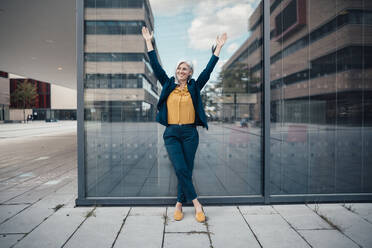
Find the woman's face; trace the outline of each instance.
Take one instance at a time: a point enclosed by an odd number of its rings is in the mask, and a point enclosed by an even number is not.
[[[192,73],[191,69],[189,67],[186,63],[182,63],[177,67],[176,74],[179,81],[186,81],[187,79]]]

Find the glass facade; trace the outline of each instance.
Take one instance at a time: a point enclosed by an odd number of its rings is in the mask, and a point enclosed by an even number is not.
[[[257,0],[252,2],[244,18],[249,26],[235,32],[246,36],[221,52],[229,54],[216,69],[217,76],[211,78],[201,93],[209,129],[198,126],[199,142],[193,173],[193,183],[198,195],[205,203],[298,202],[317,200],[319,196],[327,196],[321,200],[372,199],[372,154],[372,78],[372,39],[372,5],[371,1],[333,0],[272,0],[267,3]],[[157,16],[148,0],[80,0],[80,28],[84,31],[78,43],[81,47],[78,57],[78,91],[82,97],[78,103],[79,189],[78,205],[98,203],[105,204],[154,204],[173,203],[177,195],[177,178],[164,146],[163,135],[165,127],[155,121],[158,100],[162,89],[151,68],[141,30],[144,25],[159,36],[164,35],[171,43],[176,41],[175,36],[185,35],[184,22],[190,21],[190,16],[182,14],[163,34],[157,32],[155,23]],[[153,44],[160,63],[173,59],[173,49],[184,54],[189,53],[188,46],[160,49],[157,38]],[[206,66],[210,55],[198,62],[201,67]],[[173,76],[174,71],[167,70],[168,77]],[[177,7],[176,0],[168,9]],[[242,0],[239,4],[248,4]]]
[[[76,110],[62,109],[52,109],[38,108],[34,108],[33,110],[32,108],[33,114],[33,120],[48,120],[46,121],[55,120],[76,120],[77,118],[76,114]]]
[[[370,152],[372,139],[371,126],[372,122],[371,67],[371,55],[370,36],[372,32],[371,21],[371,5],[369,1],[320,1],[292,1],[282,1],[271,13],[271,29],[275,31],[270,43],[271,51],[271,167],[270,182],[272,195],[299,194],[372,193],[372,181],[367,179],[372,175],[372,157]],[[291,17],[301,18],[303,15],[303,22],[299,23]]]

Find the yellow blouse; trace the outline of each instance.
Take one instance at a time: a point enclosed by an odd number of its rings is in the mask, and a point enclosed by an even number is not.
[[[187,124],[194,123],[195,119],[195,110],[193,105],[191,96],[189,92],[186,84],[182,90],[177,87],[171,92],[167,99],[167,106],[168,124]]]

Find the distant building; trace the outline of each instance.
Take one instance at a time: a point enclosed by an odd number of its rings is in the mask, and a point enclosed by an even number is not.
[[[34,120],[76,120],[76,90],[74,90],[33,79],[29,79],[4,72],[0,72],[0,102],[1,106],[0,117],[0,121],[10,121],[23,120],[23,115],[18,109],[23,107],[13,99],[12,95],[17,88],[19,84],[27,80],[31,84],[35,85],[37,94],[35,101],[27,111],[26,115],[31,114]]]

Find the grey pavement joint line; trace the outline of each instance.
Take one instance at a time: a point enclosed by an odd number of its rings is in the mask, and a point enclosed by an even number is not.
[[[47,168],[49,166],[49,162],[48,164],[42,165],[38,167],[32,168],[30,170],[22,171],[15,175],[2,180],[0,182],[1,183],[3,184],[4,182],[9,181],[20,176],[21,175],[27,173],[32,172],[39,169]],[[5,188],[0,189],[0,191],[4,191],[11,188],[16,186],[25,182],[27,182],[40,176],[60,167],[61,166],[56,166],[58,167],[54,167],[47,171],[46,171],[40,175],[31,177],[17,184],[12,185],[11,187]],[[60,164],[62,165],[66,163],[66,161],[64,161]],[[14,171],[9,172],[10,173]],[[67,152],[66,154],[68,154]],[[28,165],[30,165],[29,163]],[[7,171],[6,173],[8,173]]]
[[[168,218],[168,214],[167,216],[168,212],[168,208],[170,207],[166,207],[166,211],[164,216],[163,214],[164,222],[164,226],[163,230],[162,241],[161,248],[165,247],[164,246],[165,232],[165,228],[167,224]]]
[[[315,203],[315,210],[310,207],[306,204],[305,205],[314,212],[321,218],[325,221],[332,227],[346,237],[356,244],[358,246],[362,248],[362,246],[355,241],[350,237],[343,232],[340,227],[339,227],[335,224],[329,219],[324,215],[319,213],[318,208],[319,210],[319,203]]]
[[[305,239],[306,238],[302,236],[300,232],[299,233],[297,229],[296,231],[296,227],[295,229],[294,226],[279,212],[281,211],[279,211],[272,206],[272,208],[274,208],[278,215],[282,217],[282,219],[291,227],[289,228],[293,229],[307,244],[312,248],[314,247]]]
[[[341,206],[343,207],[354,214],[358,215],[358,217],[362,218],[362,219],[371,224],[372,224],[372,222],[366,218],[362,216],[356,211],[354,210],[356,209],[351,208],[354,206],[351,204],[347,206],[347,205],[344,201]]]
[[[60,155],[62,151],[57,151],[51,154],[49,153],[48,152],[49,158],[41,161],[43,161],[43,163],[40,163],[40,160],[37,160],[33,159],[30,164],[29,161],[21,161],[22,163],[27,162],[28,162],[28,167],[31,167],[31,165],[40,165],[40,166],[32,168],[31,169],[27,171],[23,171],[21,174],[38,169],[43,167],[47,167],[49,165],[48,160],[54,160],[59,157],[65,158],[67,157],[66,154],[70,154],[71,152],[70,150]],[[1,171],[2,170],[13,167],[14,165],[18,165],[19,163],[20,162],[18,157],[14,160],[16,160],[14,163],[6,166],[1,167]],[[16,167],[9,170],[7,171],[3,174],[10,173],[11,173],[21,169],[25,167]],[[12,178],[9,178],[5,179],[0,181],[1,182],[11,179]],[[17,177],[18,175],[11,177]],[[47,164],[42,164],[45,162]],[[70,149],[73,150],[75,149]]]
[[[210,246],[210,248],[213,248],[213,245],[212,240],[210,234],[208,222],[209,217],[207,215],[203,224],[206,226],[208,238],[209,238]]]
[[[45,168],[50,167],[50,163],[47,164],[43,164],[38,167],[32,168],[29,170],[17,172],[18,173],[14,175],[4,179],[0,181],[1,184],[8,182],[6,181],[11,181],[11,180],[20,176],[23,174],[30,173],[28,172],[33,172],[40,169],[41,170]],[[46,174],[55,169],[57,169],[62,166],[57,166],[59,167],[54,167],[51,169],[47,171],[43,172],[40,175],[31,177],[26,180],[19,182],[21,183],[15,184],[15,186],[36,178],[41,175]],[[11,188],[10,186],[9,188],[1,189],[0,190],[1,191],[7,190],[7,189]],[[71,159],[71,163],[73,163],[75,159]],[[63,164],[66,164],[66,161],[64,160]],[[13,173],[11,172],[5,172],[8,173]],[[26,165],[29,166],[30,164]],[[67,152],[66,154],[68,154]]]
[[[51,168],[52,169],[48,170],[41,174],[37,176],[31,177],[19,183],[6,188],[0,189],[0,192],[5,191],[9,189],[13,188],[17,186],[32,180],[35,180],[41,177],[43,176],[41,175],[47,174],[54,171],[59,168],[65,166],[66,166],[66,161],[63,161],[59,166]],[[71,166],[72,169],[71,170],[76,168],[76,165]],[[38,185],[40,185],[46,182],[43,182]]]
[[[168,214],[168,208],[170,207],[167,207],[166,210],[165,215],[163,215],[164,221],[164,225],[162,243],[161,248],[165,247],[164,246],[165,233],[170,234],[207,234],[207,235],[209,239],[210,244],[209,248],[213,248],[212,240],[210,234],[212,233],[209,231],[209,227],[207,222],[208,218],[207,215],[204,223],[203,223],[206,227],[207,231],[197,231],[179,232],[167,232],[165,231],[165,227],[168,223],[168,217],[167,212]]]
[[[34,203],[28,204],[30,205],[26,207],[17,213],[10,217],[6,219],[2,222],[0,224],[1,225],[3,224],[17,215],[21,213],[29,208],[40,201],[41,201],[45,198],[51,194],[53,194],[59,190],[54,190],[56,191],[49,192],[51,193],[44,196],[45,197],[40,198],[36,201]],[[68,184],[74,181],[72,180],[62,186],[60,189],[67,185]],[[0,204],[1,205],[19,205],[17,204]],[[21,195],[25,193],[27,192],[25,192],[21,194],[19,195]],[[10,200],[14,198],[16,197],[14,197],[10,199],[8,200]],[[49,217],[50,216],[46,217],[49,218]]]
[[[72,237],[83,224],[87,219],[93,215],[95,216],[95,213],[94,213],[96,209],[96,206],[94,206],[94,208],[90,211],[89,211],[85,217],[86,217],[79,225],[74,231],[67,239],[63,244],[61,247],[62,248],[63,248]]]
[[[30,205],[26,207],[20,211],[18,212],[6,219],[2,222],[0,224],[1,226],[3,224],[12,218],[19,214],[33,205],[34,204],[30,204]],[[0,204],[1,205],[6,205],[4,204]],[[34,205],[36,203],[35,201]]]
[[[0,203],[0,205],[8,205],[23,204],[21,203],[15,203],[7,204],[7,202],[8,202],[31,191],[36,189],[37,188],[50,181],[53,181],[55,178],[59,178],[64,175],[70,173],[71,171],[77,169],[75,168],[71,168],[71,169],[61,174],[57,175],[42,183],[19,194],[15,196]],[[69,180],[65,183],[61,185],[60,185],[59,189],[76,180],[76,177],[75,177],[70,180]],[[46,194],[43,198],[48,195],[57,191],[59,190],[57,188],[56,190],[52,190],[51,192]],[[33,204],[31,203],[23,203],[26,204]]]
[[[132,209],[132,207],[128,210],[127,214],[123,220],[123,222],[113,242],[111,248],[113,248],[123,228],[125,224],[126,220],[130,214],[130,213]]]
[[[53,212],[53,213],[46,217],[37,225],[29,232],[27,233],[22,237],[15,243],[10,247],[8,248],[12,248],[16,245],[21,241],[29,234],[43,223],[51,216],[57,211],[60,209],[58,209]],[[23,211],[24,209],[23,210],[19,212],[19,213]],[[10,234],[14,234],[16,233],[12,233]],[[29,207],[25,208],[26,209]]]
[[[242,213],[238,205],[237,208],[243,219],[247,225],[248,227],[251,231],[254,237],[260,246],[262,248],[263,248],[263,247],[257,236],[254,231],[249,224]]]
[[[57,176],[53,177],[46,181],[39,184],[34,187],[30,188],[30,189],[25,191],[22,193],[15,196],[0,203],[1,206],[2,204],[12,200],[15,198],[16,198],[37,188],[49,181],[54,180],[56,178],[58,178],[76,169],[73,165],[70,169],[66,171],[61,174],[55,175]],[[71,183],[75,179],[77,178],[73,178],[72,180],[60,186],[62,187],[59,188],[62,188],[69,183]],[[50,192],[51,195],[53,193],[57,190]],[[18,185],[20,185],[21,184],[17,184],[15,187]],[[50,194],[47,194],[47,195],[43,197],[45,197]]]

